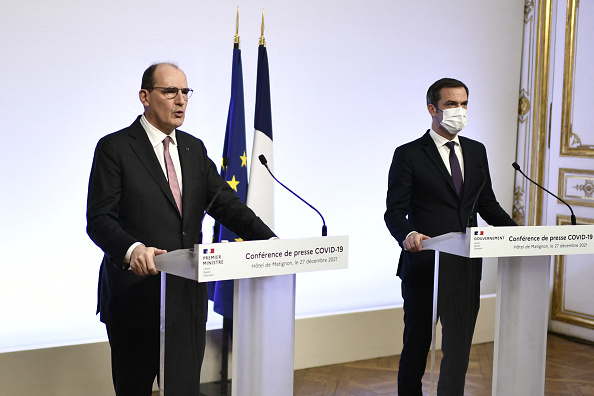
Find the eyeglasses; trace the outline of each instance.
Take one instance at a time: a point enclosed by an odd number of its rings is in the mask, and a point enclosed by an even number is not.
[[[176,97],[179,91],[181,91],[182,95],[186,97],[186,98],[190,98],[192,96],[193,90],[193,89],[186,88],[168,87],[153,87],[147,90],[150,91],[154,89],[158,89],[162,91],[168,99],[172,99]]]

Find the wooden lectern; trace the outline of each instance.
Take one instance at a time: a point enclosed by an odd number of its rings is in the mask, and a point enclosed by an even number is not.
[[[435,335],[439,265],[439,251],[470,258],[499,257],[498,268],[492,395],[497,396],[524,395],[544,395],[547,332],[549,313],[549,299],[552,255],[594,254],[594,225],[572,226],[486,227],[468,228],[466,233],[450,233],[423,241],[423,248],[436,251],[433,308],[433,339],[431,357],[431,394],[433,394],[434,359],[435,353]]]
[[[295,273],[348,268],[348,236],[335,236],[303,239],[252,241],[195,245],[194,249],[179,250],[155,257],[156,267],[162,274],[161,311],[161,340],[160,395],[164,396],[164,358],[165,308],[164,279],[166,273],[202,282],[235,279],[234,302],[234,339],[232,396],[293,396],[294,356]]]

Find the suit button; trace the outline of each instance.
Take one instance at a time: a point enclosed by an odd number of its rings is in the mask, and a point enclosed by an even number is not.
[[[186,232],[182,232],[182,236],[185,237],[187,236]]]

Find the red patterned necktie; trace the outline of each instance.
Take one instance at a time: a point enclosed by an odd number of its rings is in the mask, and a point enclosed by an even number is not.
[[[178,208],[181,215],[182,211],[182,201],[181,192],[178,180],[176,173],[170,154],[169,149],[169,145],[172,140],[168,135],[163,141],[164,149],[164,155],[167,174],[168,182]]]
[[[451,173],[457,192],[460,198],[462,195],[463,181],[460,164],[454,148],[455,146],[455,142],[451,141],[445,144],[450,150],[449,161],[450,163]]]

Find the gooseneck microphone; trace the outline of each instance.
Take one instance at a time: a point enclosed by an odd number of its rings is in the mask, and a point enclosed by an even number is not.
[[[487,178],[484,167],[482,163],[479,163],[478,166],[483,176],[483,181],[481,185],[473,203],[467,225],[467,227],[472,227],[470,226],[474,223],[475,217],[475,209],[481,194],[485,186],[487,179]]]
[[[562,202],[568,207],[571,213],[571,223],[572,225],[576,225],[576,218],[574,214],[573,210],[569,204],[559,197],[537,183],[531,179],[525,174],[522,171],[518,163],[513,161],[512,165],[515,170],[521,173],[524,177],[537,186]]]
[[[262,164],[267,170],[270,174],[274,180],[306,204],[315,211],[316,211],[321,218],[323,223],[322,230],[322,236],[327,236],[327,229],[325,221],[321,213],[314,207],[294,192],[278,180],[273,174],[270,170],[267,164],[267,160],[263,154],[261,154],[258,158]]]
[[[221,183],[214,195],[206,207],[200,221],[200,230],[198,244],[202,244],[203,239],[202,228],[202,224],[205,217],[207,213],[222,190],[226,182]],[[223,168],[221,176],[224,181],[225,177],[226,171],[230,161],[226,155],[222,160]]]

